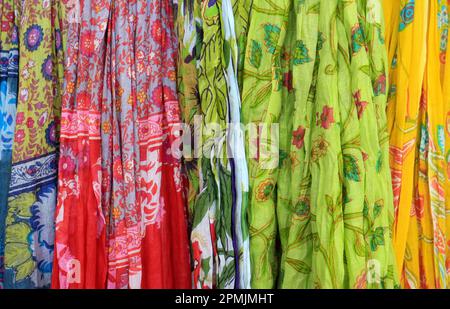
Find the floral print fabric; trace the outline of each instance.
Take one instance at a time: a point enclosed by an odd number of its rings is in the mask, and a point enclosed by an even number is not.
[[[5,9],[15,10],[17,24],[10,23],[12,34],[11,38],[19,42],[19,56],[18,71],[19,75],[17,105],[15,116],[15,130],[12,151],[12,162],[6,211],[6,217],[2,223],[4,227],[4,288],[31,288],[50,287],[54,244],[54,211],[56,202],[57,176],[57,157],[63,58],[63,33],[64,9],[59,1],[44,1],[37,3],[30,1],[16,1],[11,9],[11,3],[2,3]],[[12,22],[13,10],[5,16]]]
[[[403,288],[448,288],[449,280],[449,238],[448,233],[449,185],[448,118],[449,114],[448,93],[446,89],[448,72],[447,50],[448,38],[448,1],[410,1],[383,1],[384,14],[389,26],[386,31],[388,46],[391,85],[389,91],[388,116],[390,135],[390,148],[395,207],[394,243],[396,251],[398,269]]]
[[[176,92],[175,51],[172,9],[169,1],[122,1],[86,0],[80,2],[69,23],[68,43],[61,125],[61,148],[59,166],[59,186],[56,219],[55,259],[52,286],[57,288],[190,288],[188,245],[181,182],[180,163],[169,150],[180,119]]]
[[[393,202],[389,171],[385,109],[386,99],[386,54],[383,50],[384,45],[382,11],[379,1],[359,1],[348,3],[341,1],[313,1],[285,2],[260,1],[253,3],[243,81],[243,115],[246,123],[254,122],[267,124],[279,123],[280,139],[279,164],[273,168],[263,168],[263,159],[249,160],[251,186],[250,215],[250,243],[252,263],[252,286],[260,288],[389,288],[397,286],[394,256],[391,238],[391,226],[393,215]],[[281,250],[276,250],[276,239],[280,238]]]

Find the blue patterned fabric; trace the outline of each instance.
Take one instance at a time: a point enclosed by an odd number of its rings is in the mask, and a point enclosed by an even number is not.
[[[11,171],[12,147],[14,137],[15,117],[17,100],[18,78],[18,49],[12,49],[10,50],[1,50],[0,53],[0,288],[3,287],[4,277],[4,258],[5,236],[5,223],[7,212],[7,201],[9,184]]]

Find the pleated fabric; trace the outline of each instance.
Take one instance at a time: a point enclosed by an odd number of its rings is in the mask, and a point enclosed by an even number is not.
[[[389,91],[388,116],[390,135],[391,168],[392,172],[395,207],[394,246],[396,251],[398,271],[401,277],[401,283],[404,288],[447,288],[449,280],[448,234],[449,182],[448,122],[449,110],[447,92],[445,85],[448,65],[446,60],[448,37],[448,5],[446,1],[383,1],[383,7],[388,26],[386,30],[391,84]]]
[[[426,288],[449,288],[450,281],[450,81],[448,0],[89,0],[1,0],[0,13],[0,288],[102,288],[114,289],[169,288],[225,289],[242,288],[353,288],[357,289]]]
[[[86,0],[74,3],[69,20],[68,45],[62,110],[58,202],[56,213],[55,259],[52,288],[189,288],[191,284],[187,234],[180,161],[171,148],[179,128],[180,120],[176,89],[176,41],[173,22],[174,18],[171,3],[167,1]]]

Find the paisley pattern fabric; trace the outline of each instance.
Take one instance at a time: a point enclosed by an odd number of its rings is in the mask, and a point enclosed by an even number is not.
[[[394,243],[397,257],[397,265],[401,280],[403,288],[448,288],[450,268],[448,227],[449,223],[449,146],[447,140],[449,136],[448,124],[449,108],[446,86],[448,72],[447,55],[448,33],[448,2],[443,0],[423,1],[411,1],[383,1],[384,14],[387,20],[386,39],[388,46],[391,85],[389,91],[388,116],[390,135],[390,148],[395,207]]]

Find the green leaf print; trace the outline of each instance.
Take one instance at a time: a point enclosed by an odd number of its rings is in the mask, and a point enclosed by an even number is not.
[[[365,257],[365,243],[360,234],[355,234],[355,245],[354,243],[355,254],[361,257]]]

